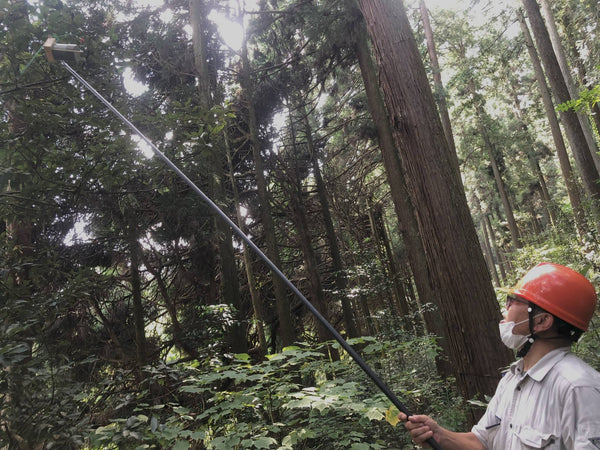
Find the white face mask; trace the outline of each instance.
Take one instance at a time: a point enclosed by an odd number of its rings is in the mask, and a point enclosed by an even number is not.
[[[508,322],[503,322],[499,323],[499,327],[500,335],[502,341],[508,348],[513,349],[518,349],[524,345],[528,341],[528,336],[522,335],[513,334],[513,330],[516,326],[529,321],[529,318],[517,323],[512,321]]]

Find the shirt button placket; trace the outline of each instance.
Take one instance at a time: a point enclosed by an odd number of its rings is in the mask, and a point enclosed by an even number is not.
[[[509,444],[509,448],[513,448],[513,442],[515,438],[515,428],[513,423],[515,410],[519,410],[521,399],[521,387],[525,380],[525,376],[516,380],[516,384],[513,392],[511,404],[508,413],[507,419],[509,428],[512,432],[510,434]]]

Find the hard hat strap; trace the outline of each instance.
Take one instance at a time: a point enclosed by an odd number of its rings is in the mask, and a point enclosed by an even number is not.
[[[530,334],[529,334],[527,342],[518,350],[517,355],[519,357],[524,357],[529,351],[532,345],[537,338],[537,337],[534,333],[534,311],[536,307],[533,303],[529,302],[528,312],[529,330]]]

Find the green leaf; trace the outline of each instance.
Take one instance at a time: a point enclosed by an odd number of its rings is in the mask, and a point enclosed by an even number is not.
[[[364,443],[353,443],[350,448],[352,450],[368,450],[372,447],[368,444]]]
[[[263,436],[253,441],[253,445],[258,449],[269,449],[271,445],[276,444],[278,444],[276,440],[270,437]]]
[[[297,346],[287,346],[282,349],[282,353],[283,353],[296,350],[301,350],[301,348]]]
[[[190,446],[190,444],[188,441],[182,440],[177,440],[174,445],[173,444],[172,450],[188,450]]]
[[[250,355],[246,353],[237,353],[239,354],[234,354],[234,356],[235,360],[242,361],[249,361],[250,359]]]
[[[385,417],[380,408],[375,407],[371,407],[373,408],[370,408],[366,411],[365,416],[371,420],[380,420],[384,418]]]

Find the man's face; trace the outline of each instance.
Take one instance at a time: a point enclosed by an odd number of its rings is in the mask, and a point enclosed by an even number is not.
[[[509,295],[506,302],[506,309],[503,314],[504,320],[501,322],[514,322],[517,324],[513,330],[513,334],[524,335],[529,335],[529,327],[528,322],[522,322],[528,320],[528,311],[529,305],[527,301],[519,297]]]

